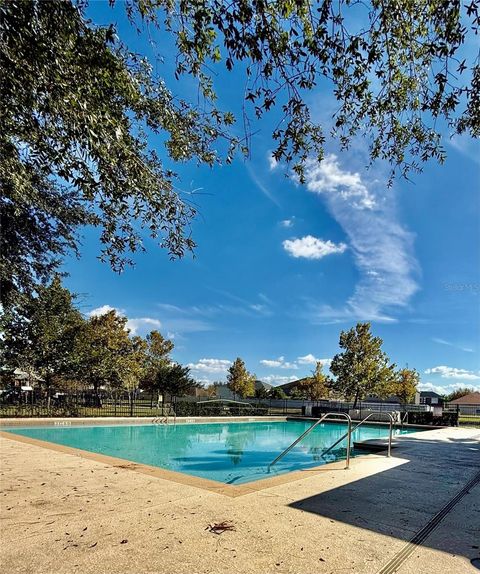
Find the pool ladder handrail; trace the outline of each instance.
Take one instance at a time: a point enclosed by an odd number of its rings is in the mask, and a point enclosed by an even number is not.
[[[172,413],[174,418],[174,420],[173,424],[176,425],[176,413],[172,407],[170,407],[172,406],[168,407],[167,414],[162,414],[162,416],[158,416],[153,419],[152,422],[154,424],[164,424],[168,425],[170,413]],[[162,411],[164,411],[166,407],[162,407]],[[160,410],[159,406],[158,409]]]
[[[350,426],[349,430],[339,439],[335,442],[323,452],[321,456],[323,456],[332,450],[336,446],[341,442],[350,434],[350,439],[352,433],[357,429],[373,415],[376,414],[384,414],[388,416],[390,420],[389,423],[389,433],[388,448],[387,457],[391,457],[392,435],[393,431],[394,419],[392,415],[388,412],[382,411],[372,411],[358,423],[353,428]],[[351,440],[347,441],[350,445]]]
[[[406,411],[401,419],[400,423],[402,427],[405,423],[405,420],[407,425],[408,423],[408,416],[409,412],[407,411]]]
[[[348,436],[347,443],[347,450],[346,467],[344,468],[349,468],[350,457],[350,453],[351,429],[352,421],[351,417],[347,413],[335,412],[326,413],[301,435],[268,465],[268,470],[273,466],[289,452],[302,440],[320,424],[324,421],[328,419],[328,417],[334,416],[336,417],[340,416],[347,419],[348,423],[348,432],[341,440]]]
[[[284,456],[318,425],[332,415],[345,417],[348,421],[348,429],[346,433],[320,454],[322,457],[329,452],[346,438],[347,438],[347,448],[346,469],[349,469],[351,444],[351,434],[357,429],[373,415],[377,414],[387,415],[389,418],[389,433],[387,457],[391,457],[392,437],[393,432],[394,418],[389,412],[381,411],[372,411],[352,428],[352,420],[349,414],[343,413],[327,413],[320,418],[317,422],[308,429],[299,437],[273,461],[270,463],[269,468],[275,464]]]

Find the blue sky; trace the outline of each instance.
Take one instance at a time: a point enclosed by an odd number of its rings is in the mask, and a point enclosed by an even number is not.
[[[341,153],[333,142],[327,140],[325,161],[307,163],[305,186],[285,177],[289,167],[273,162],[270,134],[276,118],[274,113],[257,126],[250,160],[237,159],[232,165],[211,169],[190,164],[175,165],[182,189],[195,192],[200,212],[192,228],[197,245],[195,256],[172,262],[151,240],[146,240],[147,253],[136,256],[136,266],[118,276],[96,259],[99,252],[98,232],[85,229],[81,260],[66,260],[67,287],[80,294],[84,314],[114,308],[129,316],[132,331],[143,335],[155,327],[175,341],[174,359],[191,366],[193,375],[203,381],[224,380],[229,363],[239,355],[258,378],[276,384],[310,374],[317,358],[327,362],[338,350],[339,332],[367,319],[372,322],[373,332],[383,338],[385,351],[397,365],[417,368],[421,374],[423,388],[449,391],[460,385],[480,388],[480,251],[479,148],[466,139],[444,139],[449,158],[443,166],[431,162],[411,183],[397,179],[392,189],[387,189],[387,166],[377,165],[367,171],[365,143],[357,141],[350,151]],[[217,87],[222,105],[237,110],[241,81],[236,73],[218,75]],[[309,96],[310,108],[327,124],[333,101],[327,86]],[[118,13],[119,36],[136,50],[150,51],[131,31]],[[103,4],[95,3],[91,14],[97,22],[110,21],[111,13]],[[194,89],[186,79],[177,88],[185,96]],[[167,56],[162,73],[172,72]],[[151,142],[162,153],[160,140]]]

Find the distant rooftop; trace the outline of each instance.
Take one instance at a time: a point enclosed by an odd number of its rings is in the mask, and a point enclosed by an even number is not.
[[[473,392],[452,401],[450,401],[450,404],[468,405],[469,404],[480,404],[480,392]]]

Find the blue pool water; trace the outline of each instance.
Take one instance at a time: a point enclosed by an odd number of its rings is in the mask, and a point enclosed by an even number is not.
[[[275,422],[215,423],[167,425],[128,425],[77,427],[44,427],[7,429],[11,433],[107,455],[230,484],[241,484],[296,470],[317,466],[343,458],[346,454],[346,440],[333,451],[322,457],[322,452],[346,432],[346,425],[339,423],[321,424],[269,471],[267,465],[311,425],[312,421],[279,421]],[[355,431],[352,438],[357,441],[388,436],[388,427],[364,425]],[[395,431],[399,433],[415,432],[410,430]]]

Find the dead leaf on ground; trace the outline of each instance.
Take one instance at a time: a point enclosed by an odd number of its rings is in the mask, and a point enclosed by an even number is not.
[[[219,523],[212,523],[207,526],[206,530],[208,530],[213,533],[219,535],[227,531],[236,531],[235,525],[231,522],[227,521],[223,521]]]

